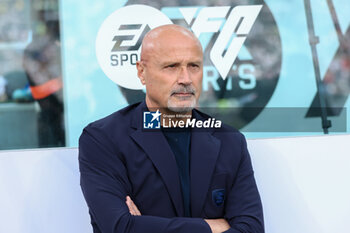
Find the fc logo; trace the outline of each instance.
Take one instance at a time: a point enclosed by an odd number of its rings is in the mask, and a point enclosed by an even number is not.
[[[229,13],[230,7],[226,6],[220,7],[208,7],[201,10],[193,24],[192,29],[195,35],[199,38],[202,33],[215,33],[219,32],[218,36],[210,52],[210,59],[223,79],[225,80],[244,43],[263,5],[249,5],[247,6],[236,6]],[[218,19],[223,19],[229,14],[227,20],[223,24],[223,21]]]

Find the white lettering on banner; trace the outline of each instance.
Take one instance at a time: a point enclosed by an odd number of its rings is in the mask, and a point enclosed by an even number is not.
[[[211,60],[217,69],[223,79],[225,79],[230,70],[232,66],[252,27],[260,11],[261,11],[262,5],[253,5],[249,6],[238,6],[233,8],[223,28],[211,50],[210,55]],[[227,44],[228,46],[226,51]]]
[[[193,24],[192,28],[191,28],[194,34],[199,38],[200,34],[202,33],[211,32],[215,32],[219,31],[220,28],[225,19],[225,17],[230,8],[229,6],[223,6],[219,7],[208,7],[201,10]],[[223,19],[221,21],[217,20],[218,18],[219,18]],[[216,20],[212,20],[212,19],[216,19]]]

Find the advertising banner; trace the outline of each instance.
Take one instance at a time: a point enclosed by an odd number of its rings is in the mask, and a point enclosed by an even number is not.
[[[247,137],[252,138],[307,135],[348,133],[350,129],[348,125],[350,118],[348,113],[350,85],[350,14],[350,5],[346,0],[320,1],[297,0],[285,2],[274,0],[245,0],[199,1],[195,0],[181,1],[165,1],[143,0],[89,2],[69,1],[61,0],[62,37],[65,96],[66,133],[69,146],[76,146],[78,138],[84,126],[93,121],[110,114],[130,104],[142,101],[145,96],[145,90],[137,77],[136,62],[140,57],[142,38],[150,30],[163,24],[178,24],[190,29],[200,40],[204,53],[203,84],[199,107],[205,112],[242,131]]]

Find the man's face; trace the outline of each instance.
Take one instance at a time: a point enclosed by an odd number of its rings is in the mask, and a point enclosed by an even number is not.
[[[171,34],[175,32],[171,32],[162,36],[152,43],[152,47],[149,54],[147,54],[145,61],[141,61],[138,65],[138,73],[141,80],[146,86],[146,102],[148,107],[161,108],[167,108],[174,112],[188,112],[195,107],[201,92],[202,85],[203,65],[203,54],[200,45],[195,39],[183,34]]]

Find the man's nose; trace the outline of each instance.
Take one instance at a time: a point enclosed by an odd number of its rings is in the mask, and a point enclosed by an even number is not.
[[[189,85],[193,82],[192,81],[190,73],[188,68],[186,67],[181,67],[178,77],[178,84]]]

